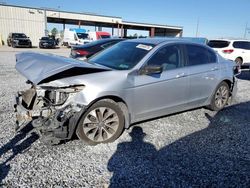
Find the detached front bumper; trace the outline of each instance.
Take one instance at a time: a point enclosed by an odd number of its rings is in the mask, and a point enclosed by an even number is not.
[[[58,144],[62,140],[66,140],[71,138],[75,130],[75,128],[82,112],[83,111],[77,111],[70,105],[67,106],[61,109],[50,108],[32,109],[27,109],[23,100],[22,94],[19,91],[15,97],[15,101],[14,108],[16,115],[16,125],[15,130],[18,131],[25,126],[31,123],[40,136],[43,142],[47,144]]]
[[[17,132],[21,127],[22,127],[26,125],[32,121],[34,117],[39,116],[40,114],[40,112],[26,109],[22,104],[22,97],[20,93],[18,93],[15,95],[15,99],[14,110],[16,114],[16,126],[15,128]]]

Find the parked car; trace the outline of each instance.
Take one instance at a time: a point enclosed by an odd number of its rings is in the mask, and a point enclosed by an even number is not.
[[[103,39],[94,41],[90,43],[84,45],[74,46],[71,48],[71,52],[70,57],[77,59],[83,60],[88,58],[100,51],[113,45],[121,41],[125,40],[126,39],[115,38],[117,39],[111,38],[109,39]]]
[[[103,51],[84,62],[62,57],[29,52],[21,53],[16,56],[17,61],[16,68],[21,74],[27,78],[31,88],[17,93],[15,107],[17,115],[17,129],[25,125],[27,120],[32,120],[33,126],[37,128],[47,143],[56,144],[61,140],[70,139],[75,132],[79,138],[89,144],[94,144],[110,142],[118,138],[124,129],[133,123],[161,116],[194,108],[206,106],[213,110],[220,110],[231,101],[235,95],[237,84],[237,80],[234,75],[235,67],[235,62],[226,60],[207,46],[179,39],[158,39],[150,38],[123,41]]]
[[[32,43],[30,39],[23,33],[9,33],[7,40],[7,42],[8,46],[12,46],[13,48],[18,47],[30,47],[30,48],[32,47]]]
[[[250,63],[250,41],[248,40],[234,40],[222,39],[219,39],[215,40],[210,40],[207,45],[211,47],[216,51],[223,57],[230,60],[235,61],[241,65],[245,63]]]
[[[47,37],[42,37],[39,42],[39,48],[55,48],[56,46],[56,41],[54,39]]]
[[[88,33],[87,33],[86,29],[80,28],[67,28],[64,30],[63,39],[63,45],[66,46],[70,47],[76,45],[80,45],[89,43],[90,41],[88,37]]]
[[[88,32],[88,38],[92,41],[98,40],[102,39],[111,38],[111,37],[110,33],[101,31],[92,31]]]

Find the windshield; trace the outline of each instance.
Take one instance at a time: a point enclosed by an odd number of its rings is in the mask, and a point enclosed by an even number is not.
[[[89,62],[99,64],[113,69],[120,70],[128,70],[132,68],[150,51],[154,46],[153,44],[146,44],[134,42],[121,42],[105,50],[93,57],[89,59]]]
[[[81,39],[87,39],[88,38],[88,34],[84,33],[77,33],[78,38]]]
[[[13,33],[13,38],[27,38],[27,36],[25,34],[21,33],[15,33],[14,35]]]

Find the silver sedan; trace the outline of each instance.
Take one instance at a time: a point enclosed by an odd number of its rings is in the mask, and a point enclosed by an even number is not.
[[[52,55],[28,52],[17,55],[16,69],[28,79],[27,83],[31,84],[31,88],[17,93],[15,107],[17,115],[17,128],[26,125],[28,121],[32,121],[33,126],[40,132],[44,141],[50,144],[56,144],[63,140],[70,139],[75,132],[79,138],[90,144],[104,143],[113,141],[119,137],[124,129],[129,127],[132,123],[194,108],[206,106],[213,110],[220,110],[232,100],[236,92],[237,82],[235,75],[237,71],[235,63],[224,59],[207,46],[195,43],[182,39],[153,39],[138,39],[121,42],[105,50],[84,62]]]

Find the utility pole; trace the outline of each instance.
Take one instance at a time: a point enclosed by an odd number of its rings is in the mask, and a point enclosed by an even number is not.
[[[197,24],[196,33],[196,37],[198,37],[199,31],[199,19],[198,17]]]
[[[44,8],[44,19],[45,29],[44,33],[45,31],[45,36],[47,36],[48,35],[47,30],[47,15],[46,8]]]
[[[250,29],[249,27],[248,29],[248,22],[247,22],[245,27],[244,38],[245,40],[246,38],[247,33],[249,33]]]

